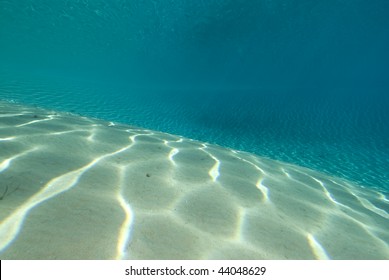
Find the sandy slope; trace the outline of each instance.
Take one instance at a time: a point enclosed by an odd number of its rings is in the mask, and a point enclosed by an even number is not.
[[[172,135],[61,113],[0,102],[0,259],[274,259],[389,259],[389,195],[356,186],[349,182],[300,167]]]

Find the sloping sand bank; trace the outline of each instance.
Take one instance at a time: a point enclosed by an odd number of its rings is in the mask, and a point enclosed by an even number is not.
[[[0,259],[265,259],[389,259],[389,199],[387,194],[353,185],[352,183],[304,168],[168,134],[61,113],[0,102]]]

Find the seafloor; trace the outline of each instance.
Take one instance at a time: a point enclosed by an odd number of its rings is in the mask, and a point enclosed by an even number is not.
[[[263,158],[254,155],[155,131],[4,102],[0,102],[0,259],[7,259],[389,259],[389,205],[388,194],[356,185],[351,182],[297,166]]]

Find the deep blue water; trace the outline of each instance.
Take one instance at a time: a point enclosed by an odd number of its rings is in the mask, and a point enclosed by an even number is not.
[[[389,188],[389,41],[389,0],[329,0],[325,1],[289,0],[152,0],[148,1],[132,0],[0,1],[0,98],[117,121],[185,136],[305,166],[349,179],[365,186]]]

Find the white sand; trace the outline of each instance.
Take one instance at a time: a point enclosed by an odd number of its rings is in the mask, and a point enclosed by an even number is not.
[[[300,167],[167,134],[18,105],[0,102],[0,259],[274,259],[389,259],[389,199],[386,194],[356,186],[349,182]]]

